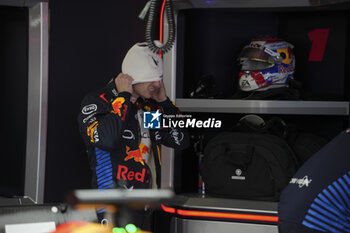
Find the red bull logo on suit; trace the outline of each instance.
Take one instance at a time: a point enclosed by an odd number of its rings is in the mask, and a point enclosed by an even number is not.
[[[143,165],[146,165],[144,164],[145,160],[141,157],[145,154],[149,152],[149,147],[148,147],[143,143],[142,142],[139,146],[139,148],[135,150],[130,150],[130,147],[126,146],[126,152],[127,156],[124,159],[124,161],[128,161],[130,159],[134,159],[135,162],[139,162]]]

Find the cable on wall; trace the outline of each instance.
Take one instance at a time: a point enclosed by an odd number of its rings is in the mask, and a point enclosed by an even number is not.
[[[146,41],[149,47],[153,52],[158,53],[162,52],[164,54],[169,51],[172,47],[174,43],[175,39],[175,25],[174,14],[171,0],[150,0],[146,5],[139,17],[143,19],[148,12],[148,18],[146,28]],[[155,30],[154,23],[157,19],[158,12],[157,9],[161,6],[160,33],[162,34],[163,30],[162,31],[163,15],[163,9],[165,10],[167,17],[169,27],[168,34],[168,38],[166,42],[161,46],[157,45],[155,42],[156,39],[153,37]],[[163,42],[163,36],[161,34],[159,41]],[[162,1],[164,2],[161,5],[160,2]]]

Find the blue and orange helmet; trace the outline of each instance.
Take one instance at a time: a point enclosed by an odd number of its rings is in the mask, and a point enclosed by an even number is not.
[[[290,81],[293,77],[295,66],[295,57],[293,51],[293,45],[278,38],[268,37],[261,37],[250,42],[250,44],[244,47],[238,59],[241,65],[241,70],[239,74],[239,86],[242,91],[262,91],[273,88],[288,86]]]

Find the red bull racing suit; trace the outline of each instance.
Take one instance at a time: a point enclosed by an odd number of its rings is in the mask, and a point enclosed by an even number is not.
[[[103,89],[90,93],[83,99],[78,119],[80,131],[86,145],[90,165],[93,172],[92,187],[99,189],[122,188],[132,189],[135,188],[151,188],[152,176],[149,166],[142,157],[145,153],[152,151],[154,159],[157,185],[160,186],[160,167],[161,163],[160,150],[160,144],[177,149],[185,149],[189,144],[189,136],[185,129],[174,129],[168,128],[162,129],[150,129],[148,137],[151,139],[151,148],[141,142],[141,133],[140,126],[137,115],[139,109],[146,111],[158,111],[164,114],[179,114],[178,108],[169,99],[159,103],[151,99],[147,100],[140,98],[134,103],[130,102],[131,93],[127,92],[118,93],[114,81],[112,81]]]

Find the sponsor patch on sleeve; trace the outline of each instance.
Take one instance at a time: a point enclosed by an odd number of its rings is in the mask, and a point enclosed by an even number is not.
[[[84,106],[82,110],[82,112],[84,115],[88,115],[92,113],[97,111],[97,105],[95,104],[91,104]]]
[[[171,100],[172,105],[176,107],[178,106],[172,101]]]
[[[92,142],[95,142],[94,136],[98,138],[98,136],[96,136],[97,135],[93,133],[95,132],[97,125],[98,127],[98,122],[96,121],[92,123],[87,129],[87,134],[90,138],[91,143]]]
[[[121,117],[122,113],[121,114],[121,109],[123,105],[124,101],[125,103],[125,98],[123,97],[119,97],[115,99],[112,103],[113,111],[111,111]]]

